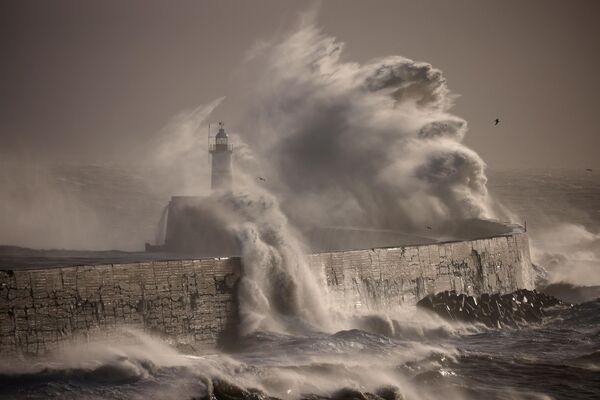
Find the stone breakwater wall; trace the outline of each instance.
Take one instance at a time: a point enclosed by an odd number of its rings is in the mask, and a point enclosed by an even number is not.
[[[229,340],[235,339],[237,322],[236,285],[243,267],[240,258],[218,258],[212,259],[145,262],[122,264],[72,266],[30,270],[8,269],[0,270],[0,355],[39,355],[65,346],[72,340],[112,334],[123,326],[133,326],[173,339],[180,343],[203,347],[226,346]],[[387,310],[406,304],[414,304],[428,294],[448,290],[477,295],[484,293],[504,293],[533,286],[528,239],[524,233],[478,240],[392,248],[379,248],[308,255],[311,266],[324,270],[331,296],[337,306],[350,310]]]

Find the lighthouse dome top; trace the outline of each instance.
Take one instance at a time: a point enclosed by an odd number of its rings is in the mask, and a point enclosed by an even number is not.
[[[221,121],[219,124],[219,130],[216,136],[216,138],[226,138],[228,137],[224,129],[224,125]]]

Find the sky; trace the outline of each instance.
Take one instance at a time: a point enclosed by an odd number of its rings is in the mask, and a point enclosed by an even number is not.
[[[313,2],[272,0],[160,1],[137,0],[69,1],[1,1],[0,8],[0,155],[53,161],[104,162],[137,158],[136,149],[182,111],[227,96],[213,118],[232,121],[244,113],[245,104],[235,101],[243,87],[245,61],[251,49],[285,32]],[[360,62],[394,54],[430,63],[444,72],[450,89],[459,96],[452,112],[468,121],[470,127],[464,143],[478,152],[491,168],[536,167],[600,168],[600,135],[597,118],[600,101],[600,46],[596,43],[600,35],[600,1],[509,0],[500,2],[473,0],[367,1],[333,0],[320,2],[318,23],[324,31],[346,44],[344,60]],[[501,118],[498,127],[493,125],[494,118]]]

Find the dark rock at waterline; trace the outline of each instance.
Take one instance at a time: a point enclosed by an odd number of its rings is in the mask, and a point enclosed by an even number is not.
[[[480,322],[490,327],[500,328],[505,326],[516,327],[530,323],[539,323],[545,316],[548,308],[563,304],[560,299],[532,290],[521,289],[509,294],[483,294],[478,298],[464,294],[458,294],[454,291],[446,291],[433,295],[429,295],[418,302],[417,306],[434,312],[444,318],[453,321]]]

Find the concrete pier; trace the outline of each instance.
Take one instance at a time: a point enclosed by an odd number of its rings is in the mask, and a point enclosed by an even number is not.
[[[181,343],[211,347],[222,346],[236,334],[236,285],[243,267],[239,257],[195,259],[38,268],[5,268],[0,271],[0,355],[39,355],[65,346],[71,339],[109,334],[121,326],[132,326],[144,329]],[[511,292],[519,288],[534,288],[527,235],[522,232],[479,240],[310,254],[308,258],[312,265],[325,271],[330,292],[336,304],[343,308],[363,310],[389,310],[407,304],[414,304],[427,294],[447,290],[471,294]]]

